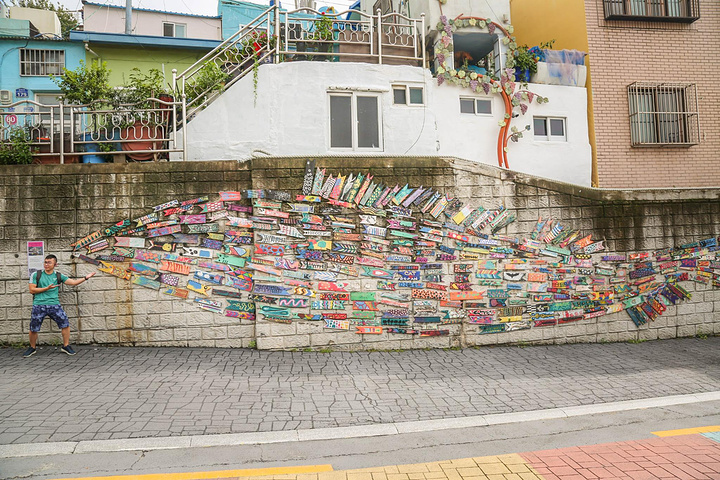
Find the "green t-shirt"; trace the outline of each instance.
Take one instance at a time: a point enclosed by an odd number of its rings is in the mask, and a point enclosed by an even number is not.
[[[59,287],[58,287],[34,295],[33,301],[33,305],[59,305]],[[57,276],[54,270],[52,274],[48,274],[42,270],[35,272],[31,277],[28,284],[34,284],[39,288],[43,288],[53,284],[57,284]],[[68,280],[68,276],[61,274],[61,279],[62,283]],[[38,275],[40,276],[38,280]]]

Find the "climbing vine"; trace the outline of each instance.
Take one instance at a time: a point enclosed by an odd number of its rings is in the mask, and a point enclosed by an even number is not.
[[[498,165],[508,168],[507,151],[508,140],[516,142],[522,137],[522,131],[510,125],[513,115],[513,111],[517,106],[523,116],[527,111],[528,105],[534,101],[539,104],[548,103],[548,99],[523,88],[523,84],[516,82],[514,66],[518,48],[512,26],[504,27],[486,18],[466,16],[461,15],[453,19],[449,19],[443,14],[437,26],[441,38],[434,52],[438,67],[436,71],[438,86],[447,83],[467,88],[476,93],[501,94],[505,105],[505,112],[503,120],[499,122],[500,130],[498,137]],[[454,69],[448,67],[447,59],[454,55],[453,32],[463,28],[473,28],[486,31],[492,35],[499,29],[504,35],[501,41],[507,48],[505,68],[499,75],[483,74],[472,71],[463,66],[454,65]],[[447,0],[439,0],[441,5],[447,3]],[[529,130],[529,125],[523,129]]]

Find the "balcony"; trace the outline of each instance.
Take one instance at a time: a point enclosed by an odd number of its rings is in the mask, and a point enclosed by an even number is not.
[[[604,10],[604,15],[606,20],[615,20],[657,22],[692,23],[699,19],[700,15],[699,10],[699,0],[603,0]]]

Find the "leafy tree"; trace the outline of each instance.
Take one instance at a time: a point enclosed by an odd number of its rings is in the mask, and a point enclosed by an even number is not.
[[[51,0],[12,0],[13,5],[21,7],[32,8],[44,10],[50,10],[56,12],[60,22],[62,37],[65,39],[69,38],[69,32],[78,26],[79,22],[73,13],[67,10],[62,5],[57,5]]]
[[[79,66],[74,70],[63,69],[63,75],[58,77],[52,76],[52,80],[57,84],[66,102],[70,104],[81,105],[89,104],[96,100],[107,99],[111,97],[113,93],[108,81],[110,72],[105,62],[100,63],[96,61],[92,61],[88,66],[82,59]]]

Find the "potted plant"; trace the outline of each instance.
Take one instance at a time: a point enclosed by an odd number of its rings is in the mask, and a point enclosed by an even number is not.
[[[214,62],[208,62],[197,73],[195,78],[186,85],[186,102],[188,106],[194,109],[206,103],[208,99],[216,95],[224,89],[225,82],[231,77]]]
[[[537,56],[532,53],[527,45],[519,46],[514,53],[514,60],[515,76],[517,80],[526,83],[530,81],[530,75],[537,72]]]
[[[333,19],[323,13],[322,12],[320,19],[314,23],[314,30],[311,35],[310,39],[318,42],[312,51],[321,52],[332,53],[333,49],[333,43],[329,41],[334,39],[334,30]],[[317,60],[322,61],[327,61],[331,58],[323,55],[318,57]],[[312,55],[309,59],[315,60]]]
[[[74,70],[64,69],[61,77],[51,77],[58,86],[65,103],[78,106],[93,111],[100,110],[107,106],[108,99],[112,97],[112,89],[109,84],[109,71],[105,63],[91,62],[88,66],[82,59],[78,68]],[[99,152],[98,142],[103,141],[100,131],[103,126],[100,113],[90,113],[89,120],[86,126],[88,130],[80,137],[84,142],[85,152]],[[99,155],[82,155],[82,163],[105,163],[104,157]]]
[[[114,115],[112,128],[113,136],[107,140],[121,141],[121,147],[131,159],[141,161],[153,159],[153,152],[131,153],[140,150],[154,150],[156,146],[158,137],[162,138],[164,130],[169,119],[169,112],[161,112],[164,106],[153,99],[163,97],[165,101],[172,100],[163,86],[163,74],[157,69],[151,69],[146,73],[141,72],[138,68],[134,68],[127,83],[116,91],[113,102],[117,113]]]

